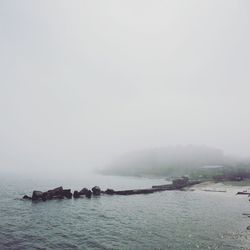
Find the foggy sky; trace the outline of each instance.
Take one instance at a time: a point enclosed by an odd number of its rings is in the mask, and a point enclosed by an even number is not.
[[[0,0],[0,172],[37,171],[44,173],[62,169],[66,172],[82,170],[103,166],[117,156],[126,152],[138,149],[183,144],[208,145],[223,149],[226,153],[249,156],[250,140],[250,1],[213,0],[199,1],[162,1],[158,0],[112,1],[48,1],[18,1]]]

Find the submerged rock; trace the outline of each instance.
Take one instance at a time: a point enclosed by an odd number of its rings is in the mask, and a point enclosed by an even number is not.
[[[250,226],[249,227],[248,225],[247,230],[250,230]]]

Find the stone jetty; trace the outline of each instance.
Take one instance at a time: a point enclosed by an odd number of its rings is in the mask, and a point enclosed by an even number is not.
[[[182,190],[183,188],[191,186],[200,183],[200,181],[190,181],[187,177],[183,177],[178,179],[173,180],[172,184],[151,186],[151,188],[141,189],[135,189],[116,191],[113,189],[108,188],[106,191],[102,191],[99,186],[95,186],[91,189],[83,188],[79,191],[75,190],[72,194],[71,189],[64,189],[61,186],[44,192],[40,191],[33,191],[32,196],[24,195],[23,198],[24,200],[41,201],[45,201],[55,199],[65,199],[63,198],[71,199],[72,197],[76,199],[82,197],[91,198],[92,196],[109,195],[128,195],[149,194],[162,191],[173,190]]]

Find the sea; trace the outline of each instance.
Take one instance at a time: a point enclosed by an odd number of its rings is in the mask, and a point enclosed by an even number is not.
[[[153,185],[166,184],[166,180],[145,178],[108,176],[92,174],[76,178],[55,178],[55,179],[15,177],[8,176],[0,177],[0,250],[11,249],[101,249],[173,249],[177,250],[198,249],[223,249],[227,250],[250,249],[250,232],[246,229],[250,224],[250,217],[243,214],[250,214],[250,203],[247,196],[237,196],[231,193],[219,193],[196,191],[167,191],[151,194],[126,196],[110,195],[101,195],[100,197],[57,200],[42,202],[35,202],[19,199],[25,194],[31,195],[33,190],[45,191],[60,186],[74,190],[79,190],[85,187],[90,188],[97,185],[103,190],[110,188],[117,190],[137,188],[147,188]]]

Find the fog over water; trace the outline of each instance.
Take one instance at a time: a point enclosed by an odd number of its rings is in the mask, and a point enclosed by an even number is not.
[[[105,166],[124,153],[136,150],[175,145],[206,145],[222,149],[228,154],[249,157],[250,141],[250,97],[250,48],[250,2],[225,0],[219,1],[157,1],[140,0],[132,1],[35,1],[1,0],[0,5],[0,173],[55,175],[60,171],[74,175]]]

